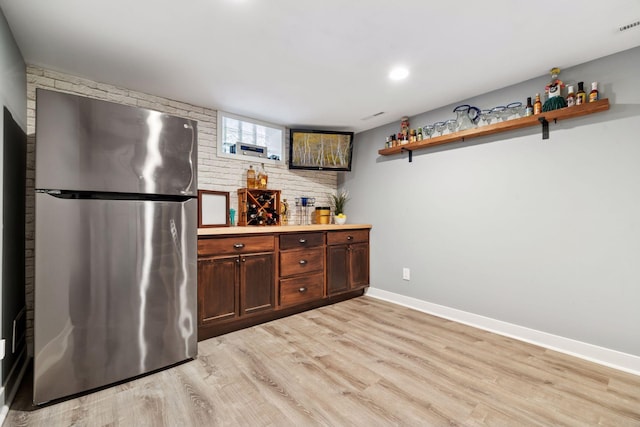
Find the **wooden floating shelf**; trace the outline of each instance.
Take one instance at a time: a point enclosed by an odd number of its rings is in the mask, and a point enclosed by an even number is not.
[[[409,143],[388,148],[380,149],[378,153],[384,156],[398,154],[404,151],[408,151],[410,156],[414,150],[424,149],[429,147],[462,141],[469,139],[539,125],[542,123],[543,127],[549,122],[554,121],[563,120],[609,110],[609,99],[603,99],[591,103],[545,112],[537,115],[519,118],[444,135],[425,139],[421,141]]]

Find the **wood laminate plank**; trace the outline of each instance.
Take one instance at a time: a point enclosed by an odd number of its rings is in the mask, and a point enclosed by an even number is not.
[[[599,425],[640,426],[640,377],[365,296],[323,307],[199,342],[199,358],[163,371],[65,401],[38,408],[32,407],[30,379],[23,384],[8,414],[5,426],[306,426],[453,425],[476,426],[496,425],[500,426]]]

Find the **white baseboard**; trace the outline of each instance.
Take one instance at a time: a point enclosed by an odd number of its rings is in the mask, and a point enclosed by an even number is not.
[[[550,349],[606,366],[640,376],[640,357],[563,337],[494,319],[414,298],[375,288],[368,288],[366,295],[371,297],[387,301],[450,320]]]

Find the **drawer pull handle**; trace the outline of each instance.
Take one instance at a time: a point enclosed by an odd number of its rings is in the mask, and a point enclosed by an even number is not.
[[[347,236],[347,240],[352,240],[353,238],[353,236]]]
[[[301,293],[303,293],[307,291],[307,288],[306,287],[302,287],[297,290]]]
[[[303,259],[304,260],[300,260],[299,263],[299,264],[304,265],[308,262],[307,261]]]
[[[303,238],[299,239],[299,243],[302,244],[304,244],[308,241],[305,239],[301,239]]]
[[[233,245],[234,248],[239,249],[244,248],[245,245],[242,243],[237,243]]]

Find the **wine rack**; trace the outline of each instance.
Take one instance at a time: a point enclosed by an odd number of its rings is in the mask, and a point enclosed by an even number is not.
[[[238,190],[238,209],[239,213],[238,222],[238,226],[250,226],[255,225],[259,226],[280,225],[280,217],[279,213],[280,201],[280,190],[267,190],[242,188]]]

